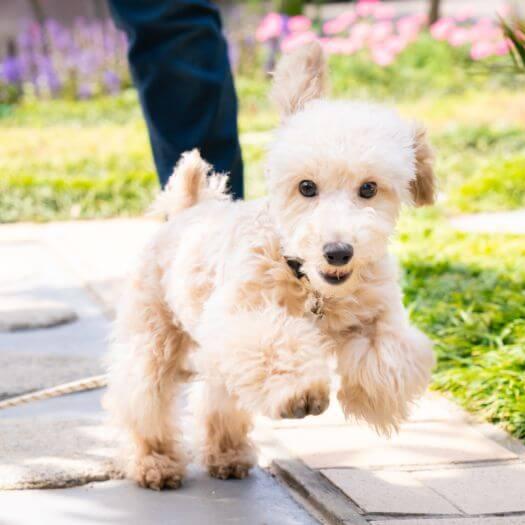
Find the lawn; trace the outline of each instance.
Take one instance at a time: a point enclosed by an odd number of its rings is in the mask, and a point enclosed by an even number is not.
[[[438,210],[420,210],[403,215],[395,248],[404,269],[403,285],[406,303],[413,321],[435,340],[438,361],[433,380],[433,388],[453,397],[468,409],[493,422],[500,424],[519,438],[525,439],[525,238],[521,236],[463,234],[451,229]]]
[[[403,284],[412,319],[434,339],[439,360],[432,387],[451,395],[469,409],[505,427],[525,440],[525,294],[525,238],[516,236],[461,234],[449,228],[448,217],[455,213],[525,208],[525,88],[505,76],[493,76],[487,71],[469,70],[461,53],[422,40],[412,52],[405,51],[394,65],[384,69],[358,58],[335,57],[331,62],[334,95],[377,99],[396,104],[404,115],[426,122],[437,153],[437,171],[440,183],[440,200],[433,209],[404,212],[394,246],[404,269]],[[25,101],[16,106],[0,106],[0,221],[46,220],[141,214],[158,189],[144,125],[134,92],[129,90],[113,97],[103,97],[88,101]],[[259,70],[236,77],[241,107],[239,122],[246,168],[247,198],[264,195],[263,163],[265,147],[279,118],[265,99],[270,82]]]

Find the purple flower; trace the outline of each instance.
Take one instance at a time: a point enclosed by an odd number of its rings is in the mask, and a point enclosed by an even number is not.
[[[77,90],[77,94],[78,98],[82,99],[86,99],[91,97],[92,95],[92,89],[89,85],[85,84],[80,84]]]
[[[104,72],[103,79],[104,84],[106,88],[109,93],[119,93],[121,86],[121,82],[119,77],[112,71],[108,70]]]
[[[7,57],[2,63],[0,67],[0,71],[3,81],[9,84],[16,85],[20,84],[22,80],[22,73],[21,66],[17,58],[13,57]]]

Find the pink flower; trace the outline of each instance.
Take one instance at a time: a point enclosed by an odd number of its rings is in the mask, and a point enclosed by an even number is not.
[[[363,42],[369,37],[371,30],[371,25],[365,22],[360,22],[351,27],[350,32],[350,36],[357,41]]]
[[[383,41],[393,33],[393,26],[392,22],[379,22],[372,26],[370,33],[370,37],[372,41],[379,42]]]
[[[339,54],[350,55],[354,53],[359,49],[356,43],[350,39],[346,38],[326,38],[321,40],[321,42],[326,53],[331,54]]]
[[[383,49],[387,52],[396,55],[405,49],[408,43],[403,37],[397,36],[392,36],[384,42]]]
[[[363,17],[371,16],[374,14],[375,8],[375,1],[360,1],[357,5],[355,9],[358,16]]]
[[[419,34],[421,30],[421,23],[419,19],[413,16],[408,16],[402,18],[398,20],[396,25],[398,33],[402,36],[409,41],[415,40]]]
[[[490,20],[487,22],[482,19],[478,23],[471,27],[470,32],[470,37],[472,41],[476,41],[489,40],[500,38],[502,35],[500,29],[493,24]]]
[[[455,28],[455,21],[451,18],[441,18],[431,26],[430,31],[433,37],[437,40],[447,40],[452,32]]]
[[[393,18],[396,14],[394,6],[377,3],[375,7],[373,14],[377,19],[381,19],[383,20],[387,19],[389,20]]]
[[[395,59],[395,54],[383,48],[372,48],[372,60],[378,65],[384,67],[389,65],[393,63]]]
[[[293,50],[309,42],[316,40],[317,36],[314,32],[310,31],[299,33],[293,33],[282,40],[281,45],[281,51],[285,53]]]
[[[507,39],[503,39],[496,42],[494,45],[493,51],[496,56],[503,56],[509,53],[511,48],[511,44],[510,43]]]
[[[461,27],[455,27],[449,35],[448,40],[451,45],[455,47],[459,47],[464,45],[470,42],[470,33],[468,29]]]
[[[311,27],[312,24],[310,19],[307,17],[302,15],[291,17],[288,21],[288,29],[292,32],[301,32],[308,31]]]
[[[281,16],[277,13],[272,12],[266,15],[261,22],[258,27],[256,31],[255,36],[256,40],[260,42],[264,42],[270,40],[270,39],[279,37],[281,35],[283,27],[283,20]]]
[[[489,57],[493,55],[495,50],[495,47],[493,43],[485,41],[477,41],[479,42],[474,42],[471,48],[470,55],[473,60],[481,60],[485,58]]]
[[[330,35],[337,34],[345,30],[354,22],[357,17],[353,11],[350,11],[343,13],[334,19],[328,21],[323,24],[323,32]]]

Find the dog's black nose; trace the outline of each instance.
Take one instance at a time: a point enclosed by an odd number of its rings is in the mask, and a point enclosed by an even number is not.
[[[337,266],[343,266],[349,262],[353,255],[353,247],[349,244],[341,242],[334,243],[328,243],[324,245],[323,249],[323,253],[326,260],[330,265]]]

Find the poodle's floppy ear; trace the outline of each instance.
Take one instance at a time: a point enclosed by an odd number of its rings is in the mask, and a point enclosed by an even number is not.
[[[432,149],[427,139],[426,129],[417,123],[414,130],[414,141],[415,163],[416,174],[415,179],[411,181],[410,185],[413,201],[416,206],[432,205],[435,201],[436,183],[433,166],[434,156]]]
[[[275,71],[271,97],[279,108],[283,118],[301,110],[308,101],[321,97],[325,93],[327,81],[327,65],[321,45],[315,41],[304,45],[292,52],[283,56],[279,62]]]

